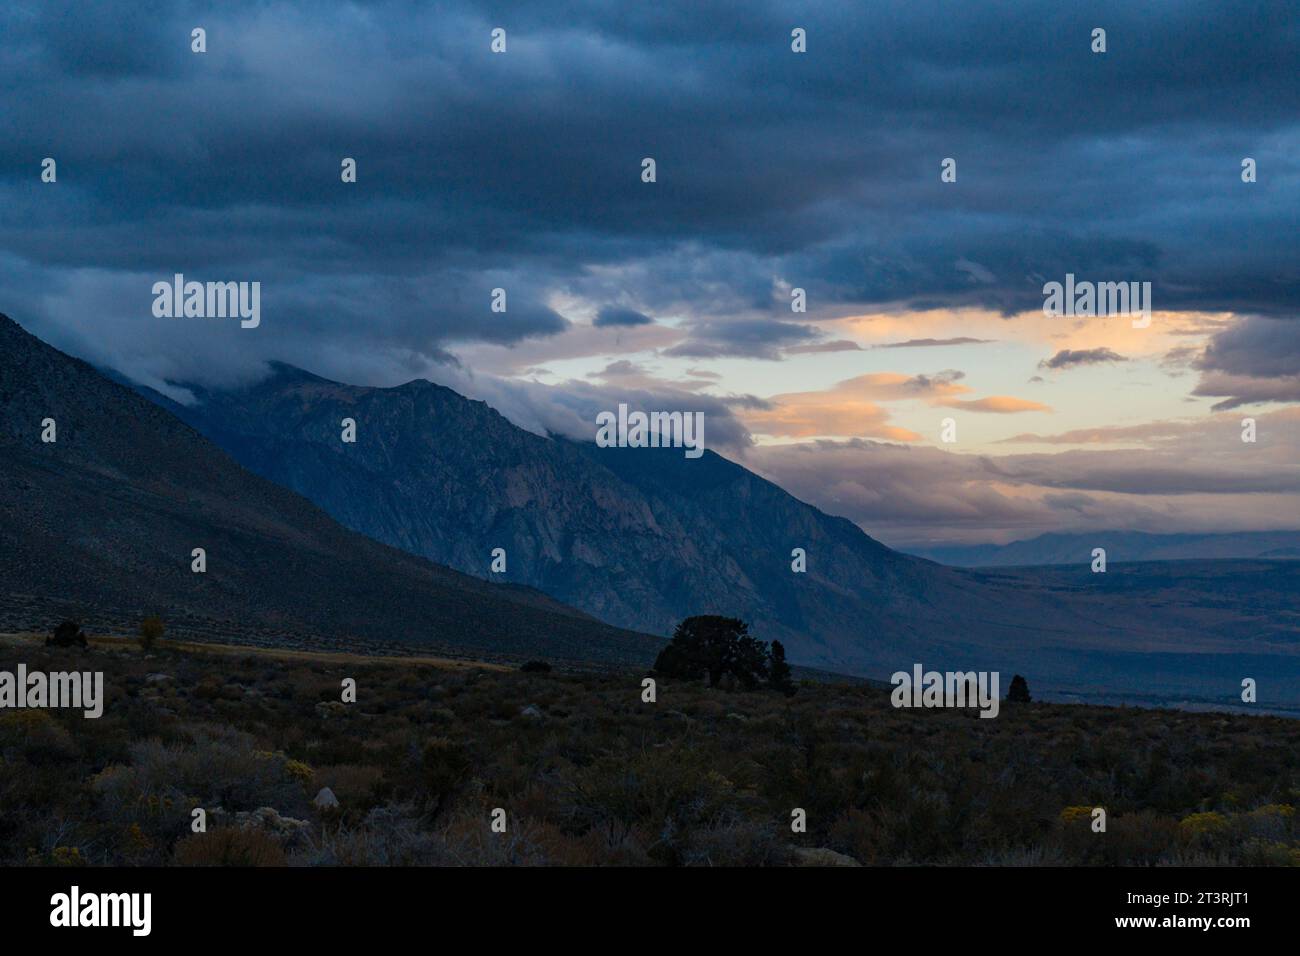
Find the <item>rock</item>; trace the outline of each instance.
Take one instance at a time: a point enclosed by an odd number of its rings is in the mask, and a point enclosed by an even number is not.
[[[318,793],[313,801],[315,806],[322,809],[339,807],[339,801],[331,789],[327,787],[323,787]]]
[[[858,867],[862,865],[853,858],[827,848],[811,848],[793,847],[791,850],[795,866],[805,867],[822,866],[839,866]]]
[[[726,715],[726,719],[742,722],[747,722],[748,718],[741,714],[732,712]]]
[[[146,675],[145,681],[150,684],[159,684],[173,679],[172,676],[164,673],[154,673]]]
[[[539,720],[543,718],[543,712],[536,706],[531,704],[521,708],[520,713],[522,717],[534,720]]]
[[[271,807],[263,807],[251,812],[236,812],[233,819],[235,826],[245,829],[262,829],[276,836],[287,843],[294,843],[306,838],[311,829],[311,824],[307,821],[282,816],[277,810]],[[219,821],[227,815],[224,810],[218,808],[209,815]]]

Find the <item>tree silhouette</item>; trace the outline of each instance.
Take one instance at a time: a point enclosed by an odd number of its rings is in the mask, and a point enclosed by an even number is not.
[[[1008,702],[1021,703],[1029,703],[1031,699],[1026,679],[1017,673],[1013,678],[1009,688],[1007,698]]]
[[[768,675],[768,654],[765,644],[749,635],[747,624],[739,619],[710,615],[686,618],[676,628],[670,644],[661,651],[655,663],[655,671],[666,676],[693,680],[707,674],[710,687],[716,687],[724,675],[730,674],[750,690]]]
[[[796,691],[796,688],[791,677],[791,670],[786,660],[784,647],[780,641],[773,640],[770,647],[769,686],[773,689],[779,691],[787,696],[793,696]]]
[[[52,635],[46,638],[45,646],[68,647],[78,646],[84,648],[88,646],[87,638],[82,631],[78,622],[70,620],[63,620],[55,629]]]

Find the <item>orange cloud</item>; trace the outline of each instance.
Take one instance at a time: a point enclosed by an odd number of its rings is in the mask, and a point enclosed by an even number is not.
[[[755,433],[773,437],[794,438],[809,438],[819,436],[842,436],[882,438],[897,441],[915,441],[921,438],[916,432],[888,424],[888,411],[875,403],[858,401],[826,402],[803,401],[784,404],[774,404],[772,408],[746,412],[743,416],[746,425]]]
[[[977,400],[964,400],[952,399],[937,401],[932,404],[961,409],[965,411],[1006,414],[1010,414],[1023,412],[1052,411],[1051,407],[1041,403],[1009,396],[993,396]]]
[[[780,394],[772,397],[770,401],[780,404],[811,404],[855,400],[896,401],[918,399],[932,399],[954,396],[971,392],[971,387],[959,383],[961,372],[946,372],[931,376],[912,376],[896,373],[870,373],[843,380],[825,390]]]
[[[1207,336],[1231,323],[1233,313],[1177,312],[1155,312],[1150,327],[1135,330],[1125,317],[1070,318],[1044,315],[1040,308],[1008,316],[998,312],[975,308],[912,311],[899,310],[850,315],[818,323],[829,334],[844,335],[866,348],[887,343],[895,339],[974,337],[1049,346],[1053,349],[1088,350],[1106,346],[1133,358],[1154,355],[1192,339]]]
[[[931,376],[911,376],[895,373],[869,373],[839,382],[825,390],[779,394],[768,399],[769,407],[744,412],[743,419],[753,432],[774,437],[805,438],[820,436],[874,437],[897,441],[917,441],[922,437],[916,432],[889,424],[889,412],[877,402],[912,400],[936,401],[970,392],[970,387],[959,383],[960,372],[947,372]]]
[[[889,423],[890,414],[879,402],[918,400],[928,404],[974,412],[1005,414],[1053,410],[1045,404],[1009,396],[995,396],[971,401],[957,397],[973,391],[961,382],[962,372],[950,371],[932,375],[909,376],[896,373],[870,373],[841,381],[825,390],[779,394],[771,397],[766,408],[749,410],[741,417],[755,434],[787,438],[836,437],[873,437],[906,442],[921,440],[919,433]]]

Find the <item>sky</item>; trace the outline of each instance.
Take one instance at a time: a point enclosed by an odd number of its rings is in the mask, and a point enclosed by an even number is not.
[[[896,547],[1003,541],[1063,530],[1231,531],[1300,527],[1300,12],[1288,2],[759,3],[223,3],[6,4],[0,11],[0,310],[56,346],[186,400],[185,382],[216,386],[254,381],[277,359],[350,384],[391,385],[426,377],[491,404],[523,428],[593,440],[597,413],[618,406],[705,412],[705,444]],[[259,281],[262,323],[154,317],[152,285],[177,273],[198,281]],[[1150,282],[1152,319],[1045,315],[1043,285],[1070,275],[1093,282]],[[341,181],[343,158],[356,160],[356,182]],[[1242,442],[1242,419],[1255,419],[1256,442]],[[56,160],[56,182],[41,181],[44,158]],[[490,309],[495,288],[506,289],[506,311]],[[1094,52],[1093,29],[1105,29],[1106,52]],[[191,50],[196,27],[205,30],[206,52]],[[492,30],[504,30],[505,52],[492,51]],[[804,30],[806,53],[792,50],[793,30]],[[644,159],[655,159],[655,182],[643,182]],[[1243,182],[1243,159],[1254,159],[1255,182]]]

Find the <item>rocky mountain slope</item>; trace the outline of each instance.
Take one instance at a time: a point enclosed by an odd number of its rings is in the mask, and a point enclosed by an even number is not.
[[[532,589],[467,576],[346,530],[301,496],[251,473],[170,413],[30,335],[8,318],[0,315],[0,589],[5,607],[33,618],[71,610],[126,620],[156,611],[172,622],[194,621],[196,634],[290,639],[403,641],[473,651],[589,660],[650,661],[658,641],[609,626]],[[194,548],[206,550],[206,573],[191,571]],[[43,421],[54,421],[56,442],[42,441]]]
[[[880,662],[920,620],[948,617],[935,603],[966,584],[948,569],[886,549],[847,520],[828,516],[714,452],[689,460],[678,450],[606,448],[525,432],[485,404],[424,380],[386,389],[341,385],[289,366],[276,365],[271,376],[250,387],[214,393],[186,385],[199,399],[188,407],[151,395],[260,475],[301,493],[353,530],[463,571],[529,585],[618,626],[664,634],[689,613],[741,615],[765,639],[781,639],[800,664],[853,669]],[[493,549],[506,551],[506,573],[491,574]],[[792,571],[793,549],[805,549],[807,572]],[[342,421],[356,421],[356,443],[342,441]]]

